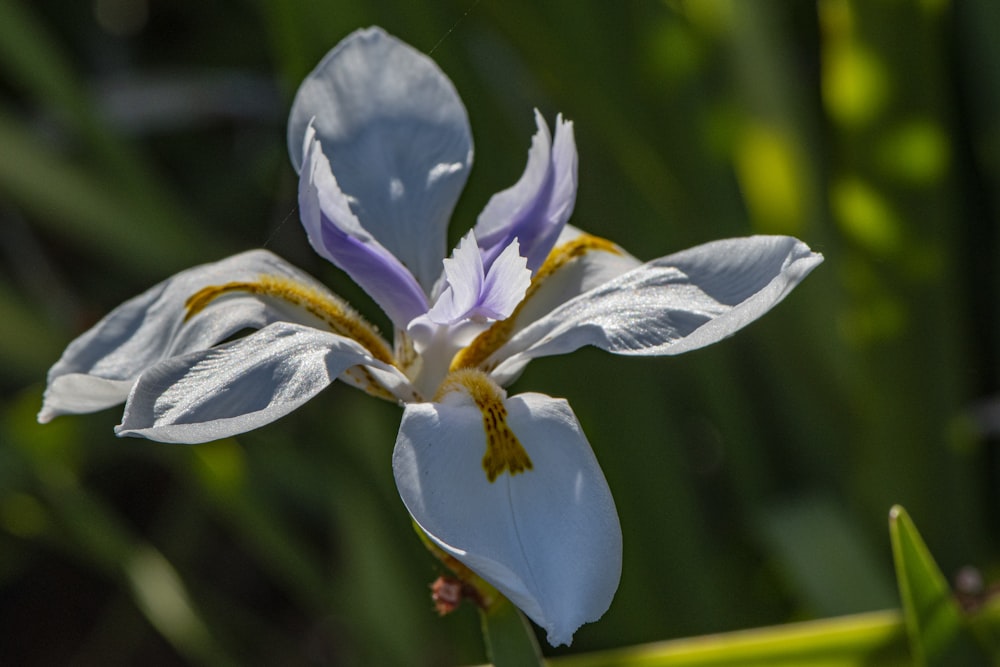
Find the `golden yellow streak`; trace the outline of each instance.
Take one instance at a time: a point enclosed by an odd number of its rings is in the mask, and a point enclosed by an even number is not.
[[[467,393],[482,413],[484,429],[486,434],[486,451],[482,461],[482,465],[488,479],[492,484],[505,469],[511,476],[533,469],[532,461],[515,435],[506,422],[507,412],[501,391],[483,372],[475,369],[462,369],[448,374],[437,393],[434,401],[439,401],[444,395],[457,391],[463,391]]]
[[[510,339],[515,327],[517,319],[524,306],[537,292],[544,280],[574,260],[592,251],[600,251],[618,255],[623,252],[612,242],[605,239],[587,234],[582,234],[576,238],[553,249],[532,279],[523,299],[508,318],[496,322],[480,334],[467,346],[457,352],[450,365],[450,371],[479,367],[488,357]]]
[[[345,303],[316,289],[288,278],[262,274],[256,281],[238,281],[203,288],[187,299],[185,321],[189,320],[216,299],[227,294],[239,292],[278,299],[299,307],[327,324],[333,332],[354,340],[364,347],[375,359],[396,366],[395,360],[388,346],[377,332],[375,328]],[[356,366],[344,372],[354,383],[369,394],[389,400],[398,400],[375,379],[367,368]]]
[[[374,328],[345,303],[306,285],[287,278],[262,274],[256,281],[233,282],[203,288],[187,299],[185,321],[196,315],[214,300],[226,294],[241,292],[263,297],[269,297],[281,300],[303,309],[327,324],[333,332],[355,340],[371,353],[375,359],[394,366],[395,361],[388,346]]]

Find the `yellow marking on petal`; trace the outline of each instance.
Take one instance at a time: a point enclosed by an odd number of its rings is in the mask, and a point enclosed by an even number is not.
[[[462,369],[448,374],[437,393],[434,401],[439,401],[443,396],[456,391],[464,391],[473,401],[482,413],[484,429],[486,434],[486,452],[482,460],[482,465],[488,479],[492,484],[505,470],[512,476],[533,469],[533,463],[521,443],[506,422],[507,413],[502,390],[481,371],[473,369]]]
[[[588,234],[581,235],[553,249],[532,279],[523,299],[508,318],[497,321],[479,335],[467,346],[456,353],[452,360],[449,370],[454,371],[461,369],[479,367],[494,352],[510,339],[515,327],[517,318],[528,301],[539,289],[546,279],[569,263],[593,251],[598,251],[621,255],[621,249],[611,241]]]
[[[332,332],[354,340],[367,350],[375,359],[394,366],[396,362],[388,346],[372,325],[365,320],[345,302],[305,284],[283,277],[263,274],[254,281],[236,281],[224,284],[204,287],[186,300],[185,321],[191,319],[216,299],[231,293],[246,293],[280,300],[300,308],[326,323]],[[361,366],[356,366],[345,371],[345,378],[368,394],[392,401],[398,400],[377,381],[368,369]]]
[[[392,402],[399,402],[399,398],[377,381],[368,368],[360,365],[346,369],[340,379],[346,381],[370,395]]]
[[[197,314],[213,301],[226,294],[240,292],[278,299],[299,307],[325,322],[333,332],[355,340],[371,353],[374,358],[391,365],[396,365],[393,356],[388,346],[377,332],[375,328],[345,303],[316,289],[288,278],[261,274],[257,281],[241,281],[206,287],[200,290],[187,299],[185,321]]]

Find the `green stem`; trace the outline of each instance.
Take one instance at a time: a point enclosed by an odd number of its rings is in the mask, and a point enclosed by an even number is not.
[[[544,667],[545,663],[531,624],[516,606],[508,600],[494,588],[459,561],[439,548],[414,521],[413,528],[426,548],[445,565],[468,587],[469,598],[478,606],[487,656],[495,667],[530,667],[535,665]]]
[[[494,667],[525,667],[533,665],[545,665],[539,646],[530,623],[515,605],[500,595],[488,610],[480,609],[480,616],[487,654]]]

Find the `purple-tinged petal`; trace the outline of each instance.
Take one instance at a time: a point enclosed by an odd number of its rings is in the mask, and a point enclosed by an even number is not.
[[[527,267],[527,260],[520,254],[519,243],[515,238],[491,265],[485,279],[478,307],[478,313],[490,319],[499,320],[508,317],[522,300],[531,282],[531,272]]]
[[[411,271],[427,294],[438,277],[447,249],[447,225],[472,163],[472,141],[466,111],[452,83],[430,58],[376,27],[353,32],[332,49],[300,85],[289,116],[288,149],[296,170],[304,165],[303,140],[312,121],[339,184],[360,224]]]
[[[348,198],[343,192],[311,124],[306,130],[304,152],[305,159],[299,180],[299,203],[301,219],[311,245],[321,255],[343,270],[377,302],[397,327],[404,328],[409,321],[427,311],[427,300],[423,289],[408,269],[362,225],[352,210]]]
[[[454,250],[451,257],[443,261],[444,287],[433,307],[427,313],[428,320],[437,324],[453,324],[466,317],[478,304],[485,277],[483,264],[474,234],[470,231],[459,243]]]
[[[483,262],[474,231],[469,231],[456,248],[451,258],[444,260],[444,288],[437,301],[427,314],[427,318],[434,323],[448,325],[467,319],[479,321],[503,319],[511,313],[524,296],[531,279],[531,273],[526,269],[525,260],[519,253],[518,243],[515,239],[493,263],[488,272],[484,271]]]
[[[535,115],[537,131],[533,137],[525,171],[515,185],[493,196],[478,218],[475,228],[486,266],[490,266],[497,256],[515,239],[519,241],[521,252],[527,259],[527,266],[533,273],[541,266],[572,213],[575,202],[577,182],[577,158],[572,123],[557,117],[554,144],[544,119],[536,109]]]

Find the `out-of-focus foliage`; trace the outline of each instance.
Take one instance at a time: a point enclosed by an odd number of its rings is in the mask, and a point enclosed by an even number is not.
[[[257,0],[253,2],[0,0],[0,623],[0,664],[454,664],[484,659],[476,614],[470,607],[440,620],[433,613],[427,586],[440,572],[415,535],[394,488],[389,463],[399,412],[339,386],[278,423],[235,440],[191,447],[113,438],[118,411],[35,424],[45,372],[67,342],[120,302],[181,268],[264,245],[326,281],[378,322],[380,314],[346,278],[310,252],[297,221],[294,173],[285,154],[284,117],[299,80],[335,42],[357,27],[376,23],[436,58],[468,106],[478,158],[451,230],[457,239],[491,195],[520,176],[533,127],[532,107],[573,118],[580,152],[580,190],[573,223],[650,259],[709,239],[757,233],[793,233],[826,255],[826,262],[779,308],[733,340],[683,357],[651,361],[610,357],[593,351],[533,363],[521,385],[571,399],[615,493],[625,538],[623,583],[606,618],[580,630],[569,653],[900,606],[884,517],[895,502],[907,507],[945,575],[958,574],[961,595],[981,603],[1000,573],[997,434],[1000,429],[1000,226],[1000,6],[992,0],[674,0],[436,0]]]

